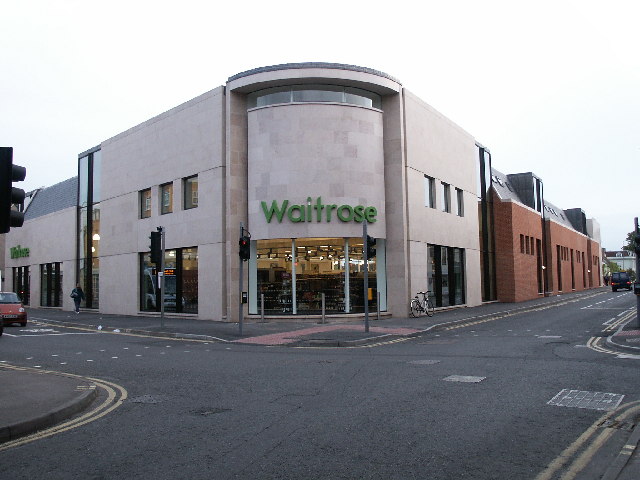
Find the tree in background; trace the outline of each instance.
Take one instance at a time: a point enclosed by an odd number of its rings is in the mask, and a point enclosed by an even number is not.
[[[626,242],[622,249],[631,253],[635,252],[636,245],[635,238],[635,233],[636,232],[632,231],[627,234],[627,236],[625,242]]]
[[[636,278],[636,276],[635,271],[631,268],[630,268],[625,271],[628,273],[631,282],[635,282]]]

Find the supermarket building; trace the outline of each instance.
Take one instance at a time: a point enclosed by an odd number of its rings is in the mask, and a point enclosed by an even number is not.
[[[78,176],[33,193],[25,210],[25,224],[6,235],[3,289],[18,290],[30,306],[72,309],[69,292],[78,281],[87,295],[84,307],[109,314],[154,315],[160,306],[156,271],[149,258],[149,234],[161,225],[165,231],[165,312],[208,320],[238,321],[241,290],[248,293],[243,316],[260,315],[263,303],[266,316],[313,318],[321,313],[322,295],[327,315],[362,315],[367,297],[370,309],[399,317],[408,315],[408,299],[421,290],[430,289],[437,307],[470,306],[501,299],[496,264],[502,259],[501,270],[509,261],[520,274],[537,276],[542,265],[522,274],[517,255],[497,256],[497,243],[494,206],[502,202],[495,189],[490,153],[465,131],[404,88],[400,82],[385,73],[356,66],[320,63],[301,63],[260,68],[231,76],[227,83],[124,132],[78,155]],[[364,292],[363,226],[366,222],[368,234],[376,238],[376,256],[368,265],[370,292]],[[251,236],[249,261],[242,264],[243,282],[241,287],[238,242],[242,226]],[[579,232],[569,223],[564,232],[593,243],[592,252],[599,252],[599,232]],[[551,277],[538,292],[527,293],[527,298],[558,292]],[[529,208],[538,226],[549,222],[544,209]],[[550,250],[554,239],[541,233],[539,249]],[[599,285],[599,277],[572,286],[578,290]],[[506,295],[505,301],[518,301],[526,298]],[[516,195],[508,201],[519,203],[522,197]]]

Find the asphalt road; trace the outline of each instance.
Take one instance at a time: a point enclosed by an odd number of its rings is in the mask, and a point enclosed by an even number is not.
[[[595,297],[483,323],[468,324],[402,342],[363,348],[307,348],[273,347],[150,338],[29,325],[28,329],[6,329],[0,359],[10,364],[73,373],[117,385],[127,391],[122,406],[77,428],[0,452],[0,479],[110,479],[114,478],[197,479],[525,479],[577,478],[589,480],[601,477],[620,452],[639,416],[634,409],[640,403],[639,358],[623,358],[587,347],[587,342],[636,304],[634,295],[605,292]],[[612,393],[595,406],[617,408],[622,418],[612,426],[598,425],[608,411],[548,404],[563,391]]]

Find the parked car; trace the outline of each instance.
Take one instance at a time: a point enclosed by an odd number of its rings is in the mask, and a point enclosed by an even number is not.
[[[630,280],[629,274],[626,272],[614,272],[611,277],[611,282],[612,291],[615,292],[619,289],[625,288],[630,291],[632,288],[632,284]]]
[[[24,327],[27,323],[27,313],[22,302],[16,293],[12,292],[0,292],[0,317],[2,317],[2,326],[10,325],[14,323],[18,323]]]

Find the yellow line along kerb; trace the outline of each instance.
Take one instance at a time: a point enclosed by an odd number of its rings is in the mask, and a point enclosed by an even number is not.
[[[76,418],[24,437],[7,442],[0,445],[0,451],[26,444],[34,441],[52,436],[89,423],[99,419],[116,409],[127,399],[128,395],[126,389],[114,383],[99,379],[77,375],[53,371],[43,370],[17,366],[2,363],[1,367],[19,371],[25,371],[43,374],[49,374],[74,378],[91,381],[98,387],[106,391],[107,395],[106,399],[90,411]]]

